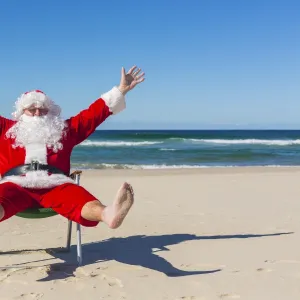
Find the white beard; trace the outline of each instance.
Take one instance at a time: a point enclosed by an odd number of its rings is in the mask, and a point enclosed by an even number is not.
[[[45,144],[48,148],[52,148],[54,152],[57,152],[63,148],[61,141],[65,134],[65,130],[67,126],[65,122],[61,117],[49,115],[41,116],[28,116],[24,114],[20,117],[19,121],[6,132],[6,137],[9,138],[15,139],[14,145],[13,143],[12,148],[21,147],[25,147],[31,144]]]

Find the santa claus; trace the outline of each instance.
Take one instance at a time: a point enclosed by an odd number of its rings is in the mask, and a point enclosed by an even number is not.
[[[121,186],[112,205],[106,206],[81,186],[76,185],[69,176],[70,168],[70,159],[73,148],[93,133],[100,124],[110,116],[121,112],[125,107],[125,94],[144,80],[144,73],[134,65],[127,73],[122,67],[120,85],[104,94],[87,108],[75,116],[65,120],[60,117],[61,109],[45,93],[39,90],[30,91],[21,95],[16,102],[14,115],[14,121],[0,116],[0,222],[5,220],[26,209],[32,207],[40,206],[52,209],[63,216],[84,226],[95,226],[100,222],[104,222],[111,228],[119,227],[133,204],[134,197],[132,187],[126,182]]]

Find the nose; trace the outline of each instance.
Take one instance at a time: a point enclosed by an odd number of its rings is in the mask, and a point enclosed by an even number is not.
[[[39,108],[36,108],[35,113],[34,115],[39,116],[41,115],[41,112]]]

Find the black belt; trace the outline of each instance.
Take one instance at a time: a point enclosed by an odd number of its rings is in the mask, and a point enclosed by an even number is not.
[[[32,171],[39,171],[37,170],[47,171],[48,173],[55,174],[62,174],[68,176],[70,175],[66,174],[61,170],[53,166],[45,164],[41,164],[37,162],[34,162],[30,164],[25,164],[11,169],[5,173],[2,177],[6,176],[19,175],[25,175],[27,172]]]

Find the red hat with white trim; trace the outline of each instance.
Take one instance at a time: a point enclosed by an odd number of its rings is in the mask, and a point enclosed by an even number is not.
[[[14,118],[18,120],[21,116],[23,113],[24,109],[34,106],[40,108],[47,108],[48,110],[48,114],[54,115],[55,116],[59,116],[61,112],[61,108],[57,105],[55,104],[53,100],[46,95],[43,91],[39,90],[31,90],[33,91],[26,92],[21,95],[17,100],[15,103],[15,112],[12,114]]]

